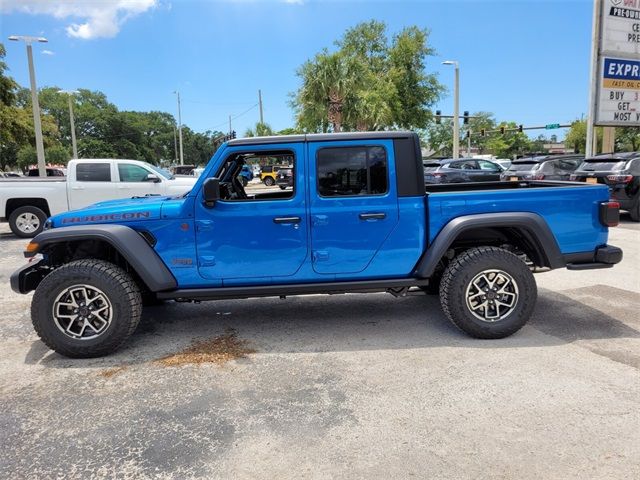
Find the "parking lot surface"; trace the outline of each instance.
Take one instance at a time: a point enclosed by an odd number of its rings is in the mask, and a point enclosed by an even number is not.
[[[518,334],[504,340],[486,341],[470,339],[445,320],[437,298],[418,292],[396,299],[386,293],[224,301],[195,304],[170,304],[146,309],[140,327],[122,350],[106,358],[74,361],[49,351],[38,339],[30,325],[30,296],[15,295],[7,285],[12,271],[24,263],[21,253],[26,241],[13,237],[4,223],[0,233],[0,478],[491,478],[640,478],[640,226],[624,217],[621,226],[611,230],[610,243],[624,249],[624,261],[612,269],[576,272],[563,270],[536,275],[540,295],[533,319]],[[187,364],[158,361],[203,340],[219,338],[227,332],[246,348],[246,356],[224,362]]]

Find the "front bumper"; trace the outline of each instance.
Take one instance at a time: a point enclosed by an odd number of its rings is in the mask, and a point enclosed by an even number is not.
[[[40,282],[51,270],[44,265],[44,259],[31,261],[17,270],[11,275],[10,280],[11,289],[16,293],[25,294],[34,290]]]
[[[591,269],[610,268],[621,261],[623,257],[623,251],[617,247],[609,245],[604,245],[606,246],[599,247],[593,252],[580,253],[576,254],[565,255],[566,268],[570,270],[582,270]]]

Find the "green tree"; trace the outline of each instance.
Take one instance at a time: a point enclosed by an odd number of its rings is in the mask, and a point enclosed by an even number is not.
[[[335,43],[339,50],[331,53],[326,48],[298,69],[297,73],[303,84],[292,97],[291,104],[295,110],[298,127],[305,131],[377,130],[387,128],[425,128],[430,115],[429,109],[439,98],[444,89],[437,81],[436,75],[425,74],[426,59],[435,52],[427,45],[428,32],[414,27],[407,28],[395,36],[390,44],[386,35],[386,26],[383,22],[371,21],[357,25],[346,31],[342,38]]]
[[[615,143],[616,151],[640,151],[640,127],[623,127],[621,128],[616,128],[616,134]]]
[[[518,125],[514,122],[501,122],[497,127],[503,127],[507,130],[505,134],[495,133],[489,138],[486,144],[487,150],[498,158],[512,158],[517,155],[524,155],[530,151],[530,143],[529,139],[525,133],[516,131]]]
[[[471,139],[471,146],[477,149],[480,154],[485,154],[487,150],[487,144],[489,137],[480,135],[483,129],[487,132],[496,129],[496,121],[493,114],[490,112],[479,111],[471,114],[466,130],[470,130],[472,132]]]
[[[253,128],[248,128],[245,132],[245,137],[249,137],[268,136],[274,135],[274,131],[268,123],[257,122]]]

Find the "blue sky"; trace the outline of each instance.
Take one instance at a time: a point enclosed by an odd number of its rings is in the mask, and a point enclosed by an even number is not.
[[[298,88],[297,67],[324,47],[331,47],[347,28],[370,19],[386,21],[390,34],[410,25],[431,29],[430,44],[438,53],[428,61],[427,71],[439,73],[440,81],[451,89],[436,108],[446,113],[452,112],[453,68],[440,64],[448,58],[461,62],[461,110],[492,111],[498,120],[512,120],[526,125],[567,122],[586,114],[587,102],[592,2],[588,0],[564,1],[323,1],[267,0],[261,1],[115,0],[106,3],[102,0],[3,0],[0,32],[7,49],[7,61],[12,76],[23,86],[29,85],[24,45],[5,40],[11,34],[45,35],[50,43],[34,46],[38,87],[56,85],[64,89],[85,88],[102,91],[122,110],[162,110],[176,114],[174,89],[181,91],[183,122],[197,131],[216,129],[226,131],[228,115],[234,115],[233,128],[240,133],[259,119],[257,107],[238,117],[257,103],[257,89],[263,92],[266,121],[278,130],[294,125],[293,113],[288,105],[288,94]],[[114,5],[119,2],[129,6],[118,11]]]

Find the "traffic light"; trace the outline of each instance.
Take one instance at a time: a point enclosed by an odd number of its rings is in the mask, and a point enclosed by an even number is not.
[[[505,133],[505,126],[501,126],[500,128],[500,132],[503,136]]]
[[[464,111],[463,114],[463,124],[465,124],[465,125],[469,123],[469,111]]]
[[[441,110],[436,110],[435,115],[435,122],[438,124],[442,123],[441,122]]]
[[[518,132],[523,132],[523,125],[521,124],[519,125],[518,126]]]
[[[483,127],[481,130],[481,136],[483,136],[484,137],[486,133],[486,131]]]
[[[471,131],[469,130],[467,130],[466,133],[466,137],[467,139],[470,138]]]

